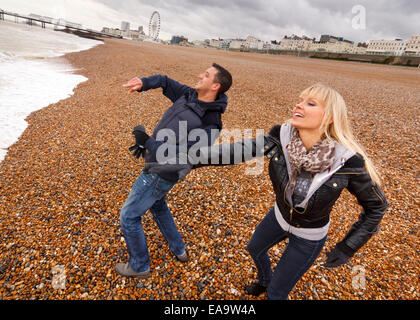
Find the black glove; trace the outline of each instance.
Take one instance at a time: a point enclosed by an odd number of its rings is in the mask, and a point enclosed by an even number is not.
[[[140,158],[140,156],[144,156],[146,150],[144,146],[146,142],[149,138],[149,135],[145,132],[145,128],[143,126],[139,125],[139,126],[134,127],[132,134],[135,136],[136,144],[130,147],[129,149],[136,158]]]
[[[145,150],[146,150],[144,147],[137,144],[134,145],[129,148],[129,149],[136,158],[139,158],[141,155],[144,159]]]
[[[144,146],[146,142],[150,137],[149,136],[145,131],[145,128],[141,125],[134,127],[133,132],[132,132],[135,137],[137,146],[138,145],[144,147]]]
[[[329,268],[333,267],[337,267],[346,263],[352,257],[342,251],[336,247],[330,251],[326,253],[327,257],[327,259],[325,263],[324,262],[324,266]]]

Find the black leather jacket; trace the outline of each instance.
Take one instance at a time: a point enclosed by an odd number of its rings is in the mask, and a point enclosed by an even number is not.
[[[255,139],[247,142],[243,141],[228,145],[213,146],[212,164],[207,165],[224,165],[240,163],[234,157],[234,152],[238,152],[241,145],[243,150],[252,146],[252,157],[266,155],[270,160],[269,165],[269,174],[276,197],[276,203],[284,219],[291,225],[298,228],[317,228],[326,225],[329,221],[329,216],[333,206],[344,188],[354,195],[362,209],[359,219],[351,228],[343,240],[336,246],[350,257],[365,244],[373,234],[379,230],[379,224],[386,210],[388,203],[382,190],[372,180],[365,168],[363,158],[357,154],[348,159],[340,169],[318,188],[309,200],[304,208],[293,207],[286,199],[286,192],[289,182],[289,177],[286,165],[286,161],[278,135],[278,129],[273,128],[268,135],[264,135],[264,150],[256,150],[257,143]],[[229,147],[230,161],[222,163],[222,148]],[[214,153],[219,155],[220,161],[216,164]],[[243,151],[242,161],[251,160],[246,158]],[[216,153],[216,148],[220,148]]]

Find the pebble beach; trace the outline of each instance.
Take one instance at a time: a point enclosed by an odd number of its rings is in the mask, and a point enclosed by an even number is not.
[[[228,92],[229,102],[223,121],[225,129],[264,129],[267,134],[273,125],[282,123],[288,119],[301,91],[313,83],[322,82],[335,88],[344,98],[356,137],[363,144],[382,176],[384,192],[390,204],[378,232],[346,265],[330,269],[323,267],[327,251],[343,238],[358,218],[361,208],[349,192],[344,189],[331,214],[331,224],[326,245],[315,263],[297,284],[288,297],[292,300],[419,300],[419,165],[420,69],[406,67],[249,53],[161,45],[147,42],[105,39],[104,44],[86,51],[71,53],[55,59],[65,59],[88,80],[79,84],[71,97],[32,113],[26,119],[29,125],[17,142],[10,147],[0,167],[0,300],[64,299],[109,300],[117,299],[216,300],[266,299],[265,294],[257,298],[245,294],[244,286],[256,280],[256,269],[246,247],[254,229],[274,203],[275,198],[268,175],[268,159],[261,175],[245,175],[248,164],[225,167],[211,167],[196,169],[170,191],[167,200],[191,260],[185,264],[176,260],[149,212],[144,217],[143,223],[151,257],[151,277],[147,279],[124,278],[115,272],[115,263],[129,261],[119,222],[119,212],[144,164],[132,156],[127,148],[133,144],[132,127],[142,123],[149,134],[171,103],[159,89],[130,94],[121,86],[133,77],[163,74],[194,87],[200,74],[215,62],[227,68],[233,75],[233,85]],[[288,243],[284,242],[269,250],[274,266]],[[63,281],[57,285],[58,272]]]

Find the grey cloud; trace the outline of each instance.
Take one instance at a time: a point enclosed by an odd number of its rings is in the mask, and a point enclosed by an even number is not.
[[[366,41],[380,37],[392,39],[398,37],[407,39],[412,35],[420,32],[419,20],[420,1],[400,0],[389,1],[381,0],[348,0],[344,1],[322,0],[279,0],[275,1],[251,0],[215,0],[211,1],[197,0],[157,0],[152,2],[137,0],[100,0],[105,4],[118,11],[138,15],[140,21],[147,21],[153,10],[159,10],[162,20],[162,31],[171,34],[183,34],[192,40],[219,37],[245,37],[250,34],[265,40],[279,40],[286,34],[304,34],[319,39],[320,34],[331,34],[344,37],[356,42]],[[362,5],[366,10],[366,30],[357,30],[352,27],[351,23],[354,16],[351,9],[356,5]]]

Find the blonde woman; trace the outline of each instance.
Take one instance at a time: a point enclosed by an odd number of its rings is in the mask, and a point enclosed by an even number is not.
[[[222,145],[200,149],[200,162],[222,165],[238,163],[238,149],[241,153],[241,160],[246,161],[256,156],[266,155],[270,159],[269,173],[276,196],[275,204],[256,228],[247,248],[255,263],[258,273],[258,281],[244,289],[247,294],[257,296],[267,291],[267,299],[286,299],[297,282],[312,265],[321,251],[326,240],[330,222],[330,211],[344,188],[354,195],[362,208],[359,218],[347,234],[327,255],[326,267],[335,267],[345,263],[378,231],[379,225],[388,204],[381,189],[379,176],[369,158],[353,136],[347,116],[346,105],[341,95],[331,88],[321,84],[316,84],[301,92],[299,103],[293,108],[293,117],[287,123],[273,127],[270,131],[269,135],[228,145]],[[288,245],[273,272],[267,250],[287,238],[289,239]],[[226,159],[226,154],[231,155],[228,163],[221,162]]]

